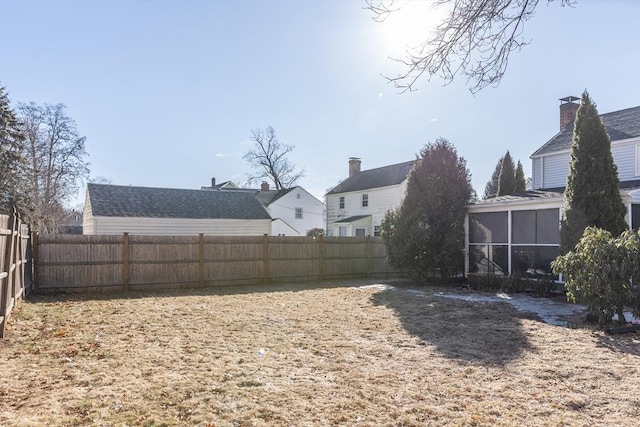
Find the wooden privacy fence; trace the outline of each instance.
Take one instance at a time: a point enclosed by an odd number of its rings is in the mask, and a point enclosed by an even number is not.
[[[265,237],[239,236],[139,236],[126,234],[119,236],[42,235],[38,238],[34,276],[35,288],[39,291],[118,291],[217,286],[334,279],[339,278],[374,277],[397,275],[397,271],[388,266],[383,240],[379,237],[322,237],[318,238],[279,236]]]
[[[22,224],[15,208],[10,215],[0,215],[0,338],[4,337],[7,321],[13,309],[19,300],[25,296],[30,291],[31,281],[30,266],[27,249],[29,238],[29,229],[26,224]]]

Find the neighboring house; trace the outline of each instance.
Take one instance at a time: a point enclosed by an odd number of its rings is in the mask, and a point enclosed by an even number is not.
[[[83,234],[88,235],[101,235],[129,233],[133,235],[195,235],[199,234],[237,236],[243,235],[262,236],[271,232],[271,217],[253,194],[233,191],[217,191],[174,189],[94,184],[88,184],[84,208]]]
[[[79,212],[74,209],[72,209],[66,216],[61,227],[60,233],[64,234],[83,234],[83,213]]]
[[[307,232],[315,228],[324,229],[325,221],[325,207],[323,203],[303,188],[299,186],[287,189],[277,190],[270,190],[268,182],[263,182],[260,189],[255,196],[262,204],[269,213],[273,220],[271,228],[271,235],[276,236],[280,235],[293,236],[306,236]]]
[[[231,181],[225,181],[221,183],[217,184],[216,185],[216,180],[214,176],[211,180],[211,186],[209,187],[201,187],[201,190],[212,190],[233,189],[237,189],[241,188]]]
[[[528,278],[554,277],[549,264],[559,255],[560,232],[559,228],[563,203],[563,193],[569,170],[570,156],[575,115],[579,105],[575,96],[560,99],[560,132],[532,154],[532,190],[517,195],[496,197],[470,204],[467,225],[467,249],[466,272],[505,275],[517,272]],[[622,199],[628,210],[626,220],[630,227],[636,229],[640,228],[640,106],[600,115],[610,137],[613,158],[617,167]]]
[[[361,171],[361,160],[357,158],[349,158],[349,177],[336,186],[326,194],[327,222],[327,234],[331,236],[353,236],[380,235],[381,225],[387,211],[398,208],[405,194],[408,176],[415,161],[410,161],[368,170]]]

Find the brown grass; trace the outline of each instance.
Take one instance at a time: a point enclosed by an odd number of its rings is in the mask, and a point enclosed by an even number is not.
[[[291,286],[81,297],[41,297],[22,303],[10,322],[6,341],[0,343],[0,425],[106,425],[293,426],[433,426],[538,425],[558,426],[633,425],[640,417],[640,337],[636,334],[609,337],[598,331],[550,326],[518,312],[507,304],[483,304],[433,297],[434,288],[421,295],[402,290],[356,289],[353,282],[331,287]]]

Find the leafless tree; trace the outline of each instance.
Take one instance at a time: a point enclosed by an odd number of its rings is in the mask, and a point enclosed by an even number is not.
[[[255,143],[253,149],[244,154],[243,158],[251,165],[254,170],[254,174],[250,175],[249,180],[254,180],[264,178],[268,178],[273,182],[276,189],[285,189],[294,186],[298,180],[304,176],[305,170],[297,170],[294,164],[290,162],[287,156],[292,152],[295,146],[281,143],[278,140],[275,130],[270,126],[265,129],[253,129],[251,139]]]
[[[405,71],[394,77],[383,76],[402,92],[414,90],[416,81],[426,74],[428,80],[435,75],[440,77],[449,85],[458,74],[465,76],[471,93],[475,93],[488,86],[498,85],[506,71],[510,54],[521,49],[531,42],[522,37],[525,22],[531,19],[540,0],[437,0],[432,3],[434,7],[449,7],[448,16],[438,24],[433,33],[422,43],[409,49],[403,58],[390,58],[404,66]],[[368,10],[373,13],[372,19],[377,22],[382,22],[400,8],[394,6],[393,0],[366,0]],[[556,0],[562,6],[573,6],[576,0]],[[545,0],[550,3],[555,0]]]
[[[31,206],[26,206],[25,213],[34,230],[44,233],[56,233],[64,217],[64,204],[77,193],[80,180],[85,179],[89,174],[88,164],[85,160],[86,156],[85,145],[86,138],[79,135],[74,120],[66,114],[64,104],[40,106],[34,103],[20,103],[17,108],[25,137],[25,157],[28,163],[27,174],[27,185]]]

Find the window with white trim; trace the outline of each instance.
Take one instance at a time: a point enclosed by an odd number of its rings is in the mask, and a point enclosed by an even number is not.
[[[295,208],[295,219],[302,219],[303,217],[303,209],[301,208]]]
[[[345,197],[343,196],[342,195],[339,199],[339,209],[344,209],[345,205]]]
[[[362,194],[362,207],[368,207],[368,194]]]

